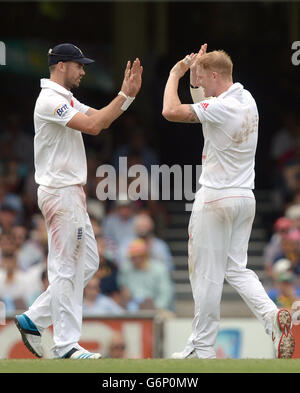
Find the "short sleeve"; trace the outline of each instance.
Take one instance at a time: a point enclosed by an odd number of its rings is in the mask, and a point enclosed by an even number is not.
[[[225,122],[228,114],[224,105],[218,100],[214,96],[214,98],[204,100],[195,104],[192,104],[192,106],[200,121],[202,123],[208,122],[216,124],[214,125],[219,125]]]
[[[48,97],[43,97],[43,101],[39,103],[37,110],[37,116],[41,119],[45,121],[61,125],[66,126],[69,121],[79,112],[76,108],[72,107],[68,101],[68,100],[60,96],[50,96]]]
[[[82,103],[77,99],[73,96],[73,99],[72,97],[74,108],[76,109],[80,112],[84,114],[90,109],[90,107]]]

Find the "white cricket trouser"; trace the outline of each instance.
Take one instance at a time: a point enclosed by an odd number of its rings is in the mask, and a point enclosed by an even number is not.
[[[49,285],[46,291],[39,296],[26,313],[31,320],[42,330],[53,324],[54,355],[60,357],[77,345],[81,335],[83,291],[84,287],[99,267],[99,259],[95,237],[86,208],[85,193],[80,185],[61,188],[51,188],[43,186],[38,187],[38,204],[46,222],[48,237],[48,257],[47,262]]]
[[[220,190],[203,187],[197,192],[189,224],[189,242],[188,246],[189,256],[189,274],[195,306],[192,327],[192,333],[183,354],[187,355],[195,349],[199,358],[212,358],[217,357],[214,348],[217,336],[220,318],[220,305],[224,279],[238,292],[254,314],[264,326],[267,333],[271,335],[272,327],[272,321],[270,317],[277,308],[273,301],[269,298],[257,276],[253,271],[246,268],[248,245],[255,213],[255,198],[253,192],[247,189],[224,189]]]

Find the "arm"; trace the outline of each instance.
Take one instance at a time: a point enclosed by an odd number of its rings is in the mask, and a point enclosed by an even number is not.
[[[203,88],[201,87],[197,73],[197,64],[195,60],[191,65],[190,68],[190,91],[192,99],[194,103],[200,102],[206,99]],[[198,58],[202,56],[206,53],[207,48],[207,44],[203,44],[200,49],[196,57]]]
[[[86,114],[79,112],[67,123],[67,127],[92,135],[97,135],[104,129],[108,128],[114,120],[115,120],[124,112],[120,109],[125,100],[125,98],[121,96],[118,96],[110,102],[110,104],[99,110],[94,109],[90,108]]]
[[[130,62],[128,62],[125,71],[124,79],[122,85],[121,90],[128,98],[127,100],[123,95],[119,95],[112,100],[107,106],[99,110],[91,108],[84,114],[80,112],[75,115],[67,124],[68,127],[92,135],[98,135],[103,129],[107,129],[124,111],[124,103],[128,101],[128,99],[132,101],[140,89],[142,80],[142,73],[143,69],[138,58],[133,63],[132,68]]]
[[[178,89],[179,81],[189,68],[188,65],[180,61],[174,66],[170,72],[168,80],[165,87],[163,103],[163,108],[162,115],[169,121],[175,122],[194,123],[198,123],[199,120],[191,105],[182,104],[179,98],[178,93]]]
[[[94,108],[91,108],[91,106],[85,114],[88,116],[91,116],[97,114],[98,112],[98,110]]]

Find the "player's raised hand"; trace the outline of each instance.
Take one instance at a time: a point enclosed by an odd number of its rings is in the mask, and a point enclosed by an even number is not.
[[[202,45],[201,46],[201,47],[197,55],[197,59],[198,58],[202,56],[205,54],[206,54],[207,50],[207,43],[206,43]]]
[[[187,71],[196,59],[197,53],[192,53],[190,54],[185,56],[185,58],[177,62],[172,69],[171,68],[170,74],[176,75],[179,78],[181,78]]]
[[[205,54],[206,54],[207,49],[207,45],[206,43],[202,45],[199,51],[196,55],[192,65],[191,64],[190,71],[190,84],[195,87],[199,87],[200,85],[197,75],[197,60],[198,60]]]
[[[135,97],[138,93],[141,87],[142,81],[142,76],[143,68],[140,63],[140,61],[138,58],[133,61],[132,67],[130,61],[127,62],[126,68],[124,73],[124,77],[121,89],[127,96],[131,97]]]

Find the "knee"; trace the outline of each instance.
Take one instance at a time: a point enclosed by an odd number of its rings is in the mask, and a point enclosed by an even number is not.
[[[241,268],[239,269],[231,269],[226,272],[225,278],[227,282],[233,286],[237,284],[245,283],[257,278],[257,276],[255,272],[249,269],[245,268]]]

